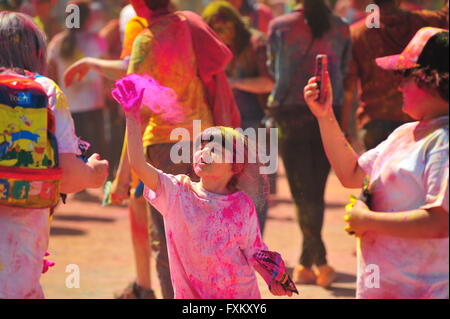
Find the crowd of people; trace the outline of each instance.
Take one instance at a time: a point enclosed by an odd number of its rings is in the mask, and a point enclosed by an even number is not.
[[[154,252],[162,298],[260,298],[255,271],[264,278],[273,296],[293,296],[296,284],[310,284],[328,287],[336,280],[336,272],[328,261],[322,233],[325,208],[325,187],[331,167],[345,188],[364,188],[360,198],[347,207],[346,230],[357,237],[357,298],[448,298],[448,142],[448,54],[449,1],[361,0],[306,0],[280,1],[225,0],[203,1],[137,0],[122,1],[94,0],[0,0],[0,298],[44,298],[38,279],[49,264],[45,259],[51,221],[59,200],[66,201],[67,193],[84,202],[97,199],[85,189],[102,187],[108,178],[113,181],[110,191],[111,204],[128,204],[137,279],[114,297],[122,299],[155,299],[151,278],[150,260]],[[252,153],[251,141],[236,128],[248,129],[277,128],[279,148],[303,240],[299,260],[290,279],[281,256],[267,247],[262,238],[269,207],[270,193],[275,194],[277,174],[261,175],[259,160],[238,162],[238,157]],[[376,263],[383,271],[379,290],[367,287],[364,266]],[[316,56],[326,54],[329,68],[324,78],[315,77]],[[173,150],[177,147],[191,149],[190,162],[173,162]],[[369,28],[367,5],[374,3],[379,10],[379,26]],[[69,5],[78,9],[78,26],[68,27]],[[181,129],[189,133],[189,138],[177,143],[172,133]],[[221,163],[222,153],[233,158],[233,163]],[[201,135],[195,136],[197,123],[201,123]],[[174,95],[176,102],[167,103]]]

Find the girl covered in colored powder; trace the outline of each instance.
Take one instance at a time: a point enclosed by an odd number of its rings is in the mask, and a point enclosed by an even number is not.
[[[325,150],[338,177],[345,187],[357,188],[362,186],[365,178],[370,179],[361,199],[348,206],[345,220],[348,224],[347,231],[358,236],[358,274],[357,297],[373,299],[386,298],[449,298],[449,260],[448,217],[449,139],[448,94],[449,66],[449,35],[448,30],[427,27],[419,30],[402,54],[376,59],[377,64],[385,70],[394,70],[404,76],[400,88],[404,98],[403,111],[417,121],[405,124],[394,131],[382,144],[358,157],[347,142],[338,125],[331,106],[332,94],[330,85],[326,103],[317,102],[319,93],[315,77],[311,79],[305,89],[305,99],[318,120]]]
[[[194,154],[194,171],[201,179],[199,183],[195,183],[186,175],[173,176],[158,170],[146,162],[142,147],[139,110],[141,104],[145,103],[144,89],[136,90],[136,84],[138,80],[135,74],[117,82],[113,95],[124,109],[127,121],[128,154],[131,166],[145,185],[144,196],[162,215],[164,219],[174,296],[178,299],[212,299],[261,298],[253,267],[260,273],[269,285],[271,293],[278,296],[286,295],[291,296],[296,290],[286,271],[279,254],[267,251],[267,247],[262,241],[255,208],[251,197],[237,188],[241,179],[248,175],[248,170],[252,165],[246,163],[238,164],[236,159],[248,152],[244,137],[230,127],[211,128],[203,132],[197,144],[201,144],[201,149]],[[223,163],[221,154],[231,157],[234,163]]]

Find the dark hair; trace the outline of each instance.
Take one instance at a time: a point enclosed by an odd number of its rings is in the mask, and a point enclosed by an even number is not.
[[[407,78],[411,78],[415,80],[419,87],[424,88],[435,89],[439,94],[441,98],[448,102],[449,102],[449,73],[442,74],[435,70],[428,68],[416,68],[408,70],[402,72],[402,75]]]
[[[238,11],[227,1],[213,1],[206,7],[202,14],[202,16],[206,23],[211,26],[215,21],[219,21],[226,22],[230,21],[234,24],[236,31],[234,42],[235,47],[233,49],[235,50],[234,55],[237,56],[247,47],[251,39],[251,33]]]
[[[313,38],[321,38],[326,32],[330,30],[331,26],[330,18],[332,13],[330,9],[327,5],[324,0],[303,0],[305,18],[312,32]]]
[[[239,8],[239,12],[243,15],[250,15],[255,9],[255,1],[253,0],[243,0],[241,6],[241,8]]]
[[[79,8],[80,12],[80,28],[69,28],[65,33],[61,46],[60,53],[63,58],[69,58],[73,57],[76,46],[76,34],[81,31],[84,31],[85,29],[91,13],[90,3],[85,0],[77,0],[73,1],[69,1],[68,5],[75,5]]]
[[[21,6],[23,1],[21,0],[0,0],[0,10],[5,10],[14,11],[19,10]]]
[[[155,11],[153,10],[166,9],[169,7],[170,1],[171,0],[144,0],[144,2],[149,9]]]
[[[46,37],[42,30],[33,22],[32,18],[24,14],[14,12],[0,11],[0,67],[15,69],[27,70],[33,73],[37,73],[44,74],[46,70],[46,51],[47,53]]]
[[[406,70],[400,72],[405,78],[413,78],[419,86],[419,87],[432,88],[436,89],[441,97],[448,102],[449,100],[449,31],[438,33],[429,39],[422,52],[417,62],[419,66],[415,68]]]

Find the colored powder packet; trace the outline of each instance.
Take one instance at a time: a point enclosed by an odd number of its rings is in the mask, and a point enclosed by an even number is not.
[[[294,283],[287,272],[285,265],[279,253],[268,251],[264,251],[262,250],[255,254],[254,257],[261,267],[262,267],[272,275],[272,279],[278,282],[283,286],[285,290],[298,294],[298,291]]]

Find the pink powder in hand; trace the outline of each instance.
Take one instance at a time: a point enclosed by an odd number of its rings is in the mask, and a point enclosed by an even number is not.
[[[166,120],[171,123],[181,123],[184,119],[182,107],[178,102],[178,97],[173,89],[162,86],[153,78],[147,75],[130,74],[118,81],[128,81],[134,84],[134,88],[135,92],[139,92],[144,91],[141,108],[144,106],[151,110],[152,113],[160,115]]]

